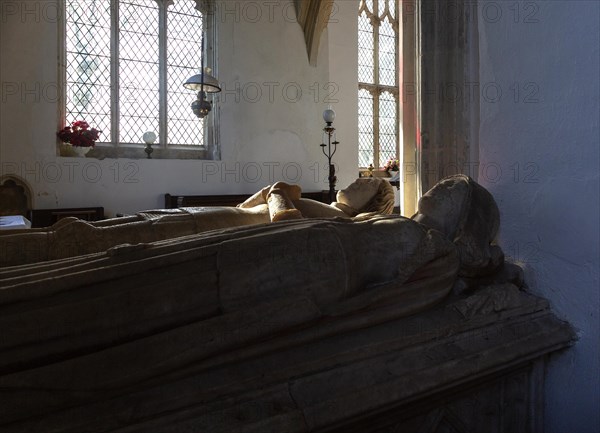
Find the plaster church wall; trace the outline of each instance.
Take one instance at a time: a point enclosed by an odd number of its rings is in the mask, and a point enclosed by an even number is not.
[[[223,88],[220,105],[222,161],[66,158],[56,156],[55,135],[59,125],[57,91],[58,26],[55,1],[41,0],[3,4],[0,35],[2,94],[0,133],[0,175],[16,174],[28,180],[34,193],[33,206],[39,208],[103,206],[108,216],[163,206],[165,193],[180,194],[219,194],[252,193],[266,185],[281,180],[300,184],[307,191],[327,189],[326,160],[318,144],[322,141],[322,112],[330,104],[339,111],[335,126],[339,127],[341,144],[334,160],[339,167],[338,186],[344,187],[356,177],[356,85],[344,88],[330,79],[330,55],[327,29],[321,39],[317,67],[310,66],[302,30],[296,19],[293,1],[251,2],[229,0],[218,2],[216,10],[219,33],[219,60],[218,77]],[[342,21],[331,24],[338,45],[350,46],[350,42],[339,42]],[[190,91],[190,102],[196,97]]]
[[[565,353],[552,357],[548,365],[546,384],[545,432],[600,432],[600,394],[599,249],[599,31],[599,3],[586,1],[553,1],[549,2],[480,2],[479,7],[481,115],[479,181],[496,197],[501,213],[501,230],[499,241],[504,251],[525,266],[527,282],[533,292],[547,298],[559,316],[573,324],[578,331],[579,341]]]

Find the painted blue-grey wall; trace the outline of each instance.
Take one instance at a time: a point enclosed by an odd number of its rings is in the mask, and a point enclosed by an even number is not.
[[[599,128],[599,40],[600,1],[497,2],[483,1],[479,3],[481,120],[480,129],[480,164],[479,181],[495,195],[501,211],[502,224],[499,241],[506,254],[522,262],[526,269],[526,279],[532,291],[549,299],[556,313],[574,325],[580,338],[574,347],[550,359],[546,385],[545,428],[548,433],[600,432],[600,401],[599,244],[599,149],[600,145]]]

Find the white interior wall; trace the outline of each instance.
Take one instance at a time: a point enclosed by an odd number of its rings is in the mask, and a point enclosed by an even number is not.
[[[556,313],[577,328],[579,340],[571,349],[552,357],[549,363],[546,387],[545,432],[552,433],[600,431],[599,274],[599,113],[599,2],[575,1],[538,2],[480,2],[480,84],[481,94],[480,161],[479,181],[496,197],[501,213],[501,229],[499,241],[505,252],[523,263],[526,270],[526,280],[533,292],[549,299]],[[486,85],[489,93],[482,93]]]
[[[336,120],[334,125],[337,129],[337,137],[340,142],[339,148],[334,158],[335,165],[339,173],[338,178],[338,187],[344,187],[354,181],[358,175],[358,123],[357,119],[358,103],[358,43],[358,31],[357,2],[345,0],[337,0],[334,5],[327,29],[330,81],[329,91],[337,91],[331,95],[332,107],[336,112]]]
[[[35,208],[103,206],[109,216],[163,206],[163,194],[206,194],[251,193],[268,184],[281,180],[300,184],[307,191],[327,189],[326,159],[318,146],[322,138],[322,112],[328,105],[328,98],[341,101],[332,105],[339,112],[335,124],[341,144],[334,161],[338,167],[338,187],[345,187],[356,176],[356,96],[354,75],[344,73],[344,65],[355,64],[356,44],[343,40],[344,24],[341,19],[351,2],[339,2],[333,13],[338,23],[331,24],[336,51],[330,59],[327,30],[323,33],[316,67],[309,66],[303,32],[295,20],[295,9],[291,0],[272,2],[249,2],[230,0],[219,3],[216,9],[219,32],[219,79],[224,90],[220,95],[222,160],[217,162],[185,160],[108,159],[104,160],[57,157],[55,147],[58,118],[57,83],[58,31],[55,0],[10,2],[17,9],[2,7],[0,72],[3,87],[2,92],[0,144],[0,174],[16,174],[26,179],[33,189]],[[331,84],[329,67],[331,59],[335,62],[336,83]],[[357,20],[353,17],[348,23],[355,26]],[[349,58],[339,58],[340,53],[347,53]]]

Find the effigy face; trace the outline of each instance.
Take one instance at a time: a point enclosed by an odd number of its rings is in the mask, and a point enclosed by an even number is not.
[[[357,210],[363,209],[376,194],[379,188],[379,183],[370,178],[361,178],[351,184],[346,188],[337,192],[337,201],[345,204]],[[375,180],[382,181],[380,179]]]
[[[444,179],[437,184],[420,199],[418,213],[412,218],[416,221],[441,232],[457,246],[461,262],[461,275],[467,277],[480,277],[495,273],[504,264],[504,256],[500,247],[494,244],[500,222],[499,210],[493,197],[487,190],[467,176],[463,175],[455,175]]]

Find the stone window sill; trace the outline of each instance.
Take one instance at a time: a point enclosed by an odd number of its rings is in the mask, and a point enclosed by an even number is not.
[[[89,158],[93,158],[102,160],[107,158],[114,159],[124,158],[125,159],[148,159],[145,149],[145,145],[137,144],[133,144],[116,146],[109,143],[98,143],[95,147],[88,152],[84,157]],[[178,159],[185,160],[189,159],[208,160],[208,153],[205,147],[199,147],[195,148],[180,146],[172,146],[168,148],[164,148],[159,146],[153,146],[153,151],[151,155],[151,159]],[[68,144],[58,144],[58,155],[62,157],[81,157]]]

